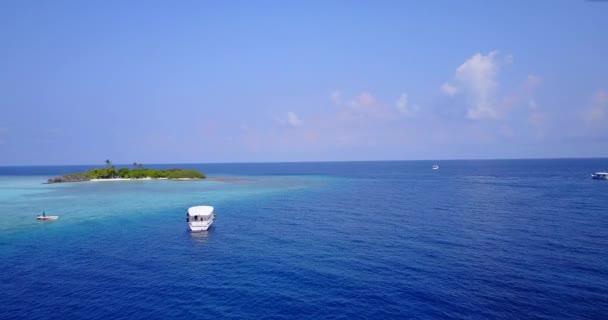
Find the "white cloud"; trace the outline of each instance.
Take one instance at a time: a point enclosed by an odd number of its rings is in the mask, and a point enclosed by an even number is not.
[[[397,109],[401,112],[403,112],[407,111],[408,103],[408,97],[405,93],[401,95],[397,101],[396,104]]]
[[[514,58],[512,54],[507,55],[504,59],[504,62],[507,64],[512,64],[514,62]]]
[[[377,116],[382,114],[384,108],[380,102],[370,93],[365,91],[351,98],[344,99],[339,91],[335,91],[331,93],[330,97],[333,103],[338,106],[340,110],[348,112],[359,115],[375,115]]]
[[[594,95],[591,106],[587,111],[586,118],[588,121],[595,122],[604,120],[608,113],[608,93],[602,90],[598,90]]]
[[[524,86],[525,89],[531,91],[535,89],[541,84],[541,80],[538,76],[530,74],[527,78],[525,83]]]
[[[499,71],[499,62],[497,61],[498,51],[493,51],[485,55],[479,53],[475,54],[458,67],[454,76],[453,81],[442,86],[442,91],[449,95],[453,95],[457,92],[463,92],[466,96],[468,105],[467,112],[467,118],[475,120],[486,119],[495,119],[499,117],[497,108],[496,95],[498,88],[497,76]]]
[[[356,117],[366,117],[370,116],[377,117],[383,117],[388,116],[389,112],[384,105],[377,100],[371,93],[367,92],[362,92],[349,101],[350,102],[345,103],[343,108],[341,110],[342,112],[350,115]]]
[[[412,115],[417,112],[418,112],[419,108],[420,107],[416,104],[410,106],[409,103],[408,99],[408,95],[404,92],[398,99],[396,103],[395,104],[396,109],[402,114],[407,115]]]
[[[281,125],[286,125],[290,126],[295,127],[301,126],[303,122],[302,121],[297,115],[297,114],[291,111],[287,113],[287,117],[283,118],[278,116],[273,116],[273,120],[277,123]]]
[[[333,91],[330,96],[333,103],[337,105],[341,105],[342,103],[341,93],[338,91]]]
[[[453,96],[457,94],[459,91],[457,87],[448,83],[444,83],[441,87],[441,91],[445,94],[449,96]]]
[[[297,115],[293,112],[288,112],[288,116],[287,121],[291,126],[298,126],[302,125],[302,122]]]
[[[356,108],[372,108],[376,106],[377,102],[373,95],[368,92],[363,92],[357,96],[350,102],[350,106]]]

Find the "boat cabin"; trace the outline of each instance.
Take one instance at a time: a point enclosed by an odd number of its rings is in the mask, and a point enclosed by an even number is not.
[[[208,221],[213,219],[213,207],[209,206],[199,206],[195,207],[192,207],[188,209],[187,218],[187,222],[200,221]]]
[[[608,172],[597,172],[592,174],[592,179],[604,180],[608,180]]]

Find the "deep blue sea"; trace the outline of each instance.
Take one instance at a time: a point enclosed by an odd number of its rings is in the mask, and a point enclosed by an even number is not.
[[[139,181],[42,184],[48,177],[91,168],[87,166],[49,167],[0,167],[0,319],[472,319],[608,319],[608,182],[589,179],[591,172],[608,169],[608,159],[569,160],[524,160],[367,162],[159,165],[150,167],[192,167],[208,173],[209,181]],[[189,233],[185,219],[187,207],[205,204],[216,206],[216,222],[207,233]],[[38,222],[34,217],[44,210],[47,215],[61,215],[56,222]],[[440,170],[430,170],[433,164],[439,164]]]

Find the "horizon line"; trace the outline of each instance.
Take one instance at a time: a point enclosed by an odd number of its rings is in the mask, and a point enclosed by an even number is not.
[[[608,156],[599,156],[597,157],[538,157],[516,158],[460,158],[438,159],[395,159],[373,160],[318,160],[296,161],[275,161],[233,162],[171,162],[157,163],[151,162],[146,165],[161,165],[180,164],[189,165],[222,164],[274,164],[297,163],[341,163],[364,162],[404,162],[427,161],[490,161],[513,160],[577,160],[608,159]],[[44,164],[22,165],[16,164],[0,165],[0,167],[49,167],[72,166],[94,166],[102,163],[95,163],[93,164]],[[126,164],[118,163],[114,165],[120,165],[131,166],[133,163]]]

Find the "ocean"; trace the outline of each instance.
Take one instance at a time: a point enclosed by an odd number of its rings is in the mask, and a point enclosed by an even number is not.
[[[503,319],[608,319],[608,181],[591,180],[590,173],[608,168],[608,159],[558,159],[538,160],[418,161],[155,165],[149,167],[192,167],[209,174],[209,181],[139,181],[42,184],[53,175],[87,170],[91,166],[0,167],[0,319]],[[189,233],[185,219],[188,206],[214,205],[217,217],[209,232]],[[57,222],[42,222],[34,219],[40,212],[61,217]],[[433,164],[439,164],[440,170],[430,170]]]

